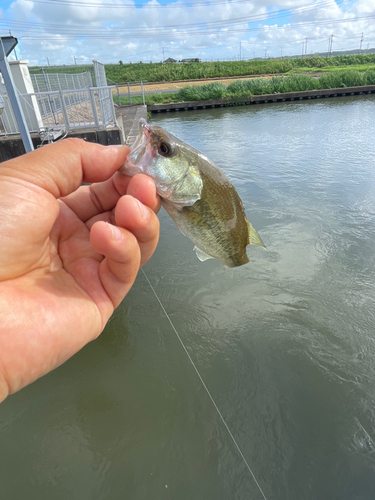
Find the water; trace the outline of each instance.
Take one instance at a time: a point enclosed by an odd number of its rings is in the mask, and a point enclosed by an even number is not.
[[[145,271],[248,462],[267,499],[288,500],[372,500],[375,496],[375,150],[374,96],[311,102],[190,112],[152,117],[154,121],[206,153],[223,168],[240,192],[248,217],[268,247],[266,251],[256,247],[250,249],[252,264],[229,270],[216,261],[198,262],[192,249],[194,244],[181,235],[167,215],[161,211],[161,242]],[[101,337],[55,371],[10,398],[0,406],[0,499],[75,500],[116,499],[257,500],[263,498],[210,400],[142,272],[133,289],[115,313]]]

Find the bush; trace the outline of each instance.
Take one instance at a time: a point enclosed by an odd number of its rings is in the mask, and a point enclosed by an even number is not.
[[[225,96],[226,90],[226,86],[220,82],[212,83],[200,86],[189,86],[181,89],[177,92],[176,97],[177,99],[182,101],[201,100],[208,100],[221,98]]]

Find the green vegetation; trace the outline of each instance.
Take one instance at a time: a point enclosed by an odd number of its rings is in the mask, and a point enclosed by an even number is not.
[[[170,63],[166,64],[158,63],[138,63],[106,65],[106,73],[108,81],[117,83],[128,82],[147,81],[151,82],[184,80],[234,76],[270,74],[285,74],[289,72],[340,70],[349,66],[354,66],[358,69],[368,69],[375,66],[375,54],[365,54],[363,55],[354,55],[327,57],[308,57],[292,59],[255,60],[226,62],[178,63]],[[92,66],[51,66],[44,68],[46,72],[75,73],[86,71],[92,71]],[[30,68],[31,72],[37,72],[41,68]]]
[[[239,80],[232,83],[227,87],[220,82],[216,82],[199,86],[190,86],[180,89],[177,93],[163,94],[154,94],[145,96],[146,104],[152,104],[170,102],[180,102],[217,99],[222,98],[238,98],[246,96],[322,89],[338,88],[367,85],[375,85],[375,70],[369,70],[365,72],[361,72],[354,70],[346,70],[348,71],[335,72],[316,78],[309,75],[301,74],[283,77],[273,77],[269,79],[259,78],[248,80]],[[122,104],[129,104],[128,98],[121,97]],[[139,97],[139,102],[141,102],[141,96],[133,97],[131,103],[137,103],[136,98]]]
[[[346,67],[352,65],[375,64],[375,54],[354,56],[337,56],[328,58],[322,57],[312,57],[293,59],[258,60],[226,62],[188,63],[184,64],[178,63],[172,63],[164,64],[160,63],[146,64],[139,63],[135,64],[111,65],[106,66],[107,78],[115,82],[138,81],[147,81],[152,82],[212,78],[218,77],[273,74],[282,74],[302,68],[312,69],[321,68]]]
[[[347,70],[348,66],[325,66],[320,68],[316,67],[299,67],[285,73],[286,75],[290,75],[300,73],[323,73],[343,71]],[[371,69],[375,69],[375,64],[365,64],[361,65],[350,65],[350,69],[360,71],[366,71]]]
[[[160,93],[158,94],[153,94],[145,95],[145,101],[147,105],[158,104],[168,102],[177,102],[182,99],[175,99],[177,93]],[[132,105],[137,104],[143,104],[143,100],[142,96],[136,95],[138,96],[132,96],[131,99]],[[125,96],[121,96],[120,99],[122,105],[130,105],[129,98]],[[113,94],[113,99],[116,104],[118,103],[118,99],[116,94]]]
[[[249,94],[256,95],[290,92],[324,89],[337,88],[375,84],[375,70],[370,70],[364,73],[354,70],[348,70],[322,75],[319,79],[308,75],[295,75],[284,77],[274,77],[270,79],[256,79],[244,81],[237,81],[227,87],[227,98],[232,95],[236,96]]]

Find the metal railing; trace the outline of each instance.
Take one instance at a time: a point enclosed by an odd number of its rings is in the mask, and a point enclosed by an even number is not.
[[[126,97],[130,105],[135,104],[139,104],[134,97],[140,97],[145,106],[145,94],[144,85],[148,81],[130,82],[114,82],[108,79],[108,81],[112,82],[116,88],[116,92],[114,92],[115,103],[121,105],[121,97]],[[133,101],[131,100],[133,96]]]
[[[84,89],[94,87],[91,72],[85,72],[76,74],[56,73],[50,73],[41,68],[42,74],[30,73],[31,80],[35,91],[40,92],[48,91]],[[107,86],[107,83],[103,84]]]
[[[4,135],[15,134],[19,134],[18,126],[12,109],[8,95],[2,95],[4,102],[4,108],[2,113],[0,116],[0,136]]]
[[[20,95],[26,121],[30,132],[39,132],[44,129],[63,129],[67,130],[83,128],[104,128],[110,125],[116,125],[116,120],[112,94],[112,86],[73,90],[62,90],[46,92],[38,92]],[[3,113],[0,117],[0,136],[19,133],[17,124],[8,97],[4,95],[5,108]],[[33,106],[37,106],[37,112]]]

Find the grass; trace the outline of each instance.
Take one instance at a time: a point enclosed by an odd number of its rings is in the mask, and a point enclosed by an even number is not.
[[[287,75],[291,75],[301,73],[324,73],[344,71],[349,68],[346,66],[325,66],[320,68],[316,67],[298,67],[290,71],[285,73]],[[350,69],[362,72],[375,69],[375,64],[365,64],[363,65],[356,65],[350,66]]]
[[[299,74],[284,77],[276,76],[269,79],[260,78],[248,80],[240,80],[232,82],[228,87],[219,82],[216,82],[199,86],[190,86],[180,89],[177,93],[164,94],[153,94],[145,96],[146,104],[152,105],[157,103],[178,102],[205,100],[210,100],[222,98],[238,98],[247,96],[312,90],[349,87],[375,84],[375,68],[364,72],[350,69],[345,71],[340,71],[322,75],[319,79],[315,78],[309,75]],[[141,96],[136,96],[132,99],[132,103],[137,103],[136,99],[139,98],[139,103],[142,102]],[[129,104],[128,98],[122,97],[121,100],[122,104]]]
[[[221,77],[272,74],[284,74],[299,71],[329,71],[334,70],[339,71],[352,65],[357,69],[366,70],[375,66],[375,54],[339,56],[329,57],[311,57],[291,59],[258,60],[222,62],[182,63],[170,63],[166,64],[158,63],[146,63],[114,64],[105,66],[107,78],[111,83],[146,81],[151,82],[170,81]],[[43,69],[50,73],[75,73],[85,71],[92,71],[93,66],[67,66],[59,67],[49,66]],[[37,72],[39,68],[30,68],[31,72]]]
[[[147,105],[158,104],[168,102],[178,102],[179,100],[176,101],[174,98],[177,93],[164,93],[160,94],[151,94],[145,95],[145,101]],[[137,104],[143,104],[143,100],[142,96],[132,96],[131,101],[132,105]],[[129,105],[130,101],[128,97],[124,96],[120,96],[121,105]],[[113,94],[113,99],[116,104],[118,103],[118,99],[116,94]]]

